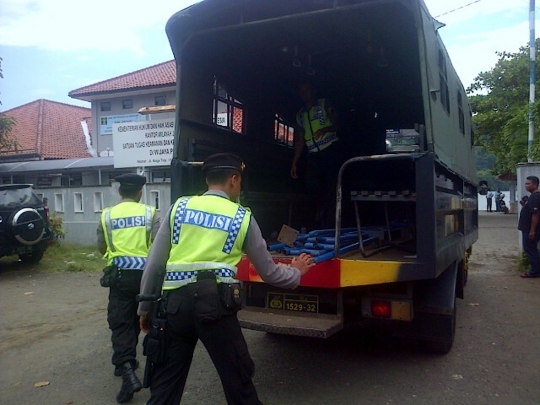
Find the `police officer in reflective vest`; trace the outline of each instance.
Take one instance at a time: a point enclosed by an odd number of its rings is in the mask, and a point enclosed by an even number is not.
[[[123,383],[116,399],[120,403],[129,401],[142,386],[134,371],[138,365],[136,358],[136,349],[140,332],[136,298],[139,291],[142,273],[151,243],[159,227],[159,220],[155,214],[155,208],[144,204],[139,203],[142,195],[142,188],[146,181],[145,177],[135,174],[124,174],[115,178],[120,184],[118,191],[122,198],[121,202],[112,207],[105,208],[102,213],[100,223],[97,230],[98,246],[99,250],[107,260],[108,268],[114,268],[114,279],[110,285],[107,321],[112,332],[112,345],[113,349],[112,362],[115,367],[114,375],[123,377]]]
[[[279,266],[272,260],[256,220],[247,209],[234,202],[240,193],[244,165],[240,157],[232,154],[224,153],[209,156],[202,165],[209,191],[200,196],[181,197],[173,204],[166,217],[168,221],[162,224],[149,254],[141,284],[141,294],[151,294],[155,292],[158,270],[166,269],[163,285],[163,293],[166,304],[166,345],[164,362],[155,365],[150,383],[151,397],[146,405],[180,404],[197,340],[201,340],[209,354],[220,377],[228,405],[261,405],[252,380],[254,373],[254,364],[250,356],[236,315],[241,306],[240,285],[236,278],[237,266],[243,251],[247,254],[264,281],[278,287],[293,289],[299,285],[301,277],[314,265],[312,257],[304,254],[294,258],[290,266]],[[142,302],[138,305],[142,332],[148,332],[151,325],[150,303]]]
[[[313,214],[314,219],[313,226],[322,228],[329,227],[334,221],[335,195],[338,173],[343,160],[343,152],[339,146],[338,129],[338,116],[336,110],[329,100],[317,97],[316,87],[311,81],[304,79],[299,84],[298,92],[305,106],[296,115],[297,126],[295,130],[295,153],[292,163],[290,173],[292,178],[298,178],[298,163],[305,147],[307,148],[307,164],[305,176],[305,185],[315,201]]]

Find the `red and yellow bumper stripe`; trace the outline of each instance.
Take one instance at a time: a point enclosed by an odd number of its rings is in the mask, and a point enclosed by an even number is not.
[[[353,260],[349,259],[334,259],[317,264],[302,279],[301,286],[311,287],[332,288],[337,288],[388,283],[399,281],[399,276],[403,263],[394,261]],[[238,265],[237,278],[242,281],[257,282],[263,282],[250,260],[245,255]],[[292,258],[288,257],[273,259],[277,263],[290,264]]]

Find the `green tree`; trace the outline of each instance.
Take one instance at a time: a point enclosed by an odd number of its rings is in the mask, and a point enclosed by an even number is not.
[[[515,165],[520,162],[526,162],[528,150],[529,105],[530,59],[530,47],[526,46],[520,48],[518,53],[498,52],[499,59],[494,68],[488,72],[482,72],[476,77],[474,82],[467,90],[471,104],[475,129],[476,145],[481,147],[496,157],[492,174],[515,173]],[[540,143],[535,139],[533,147],[533,159],[540,157]],[[535,133],[537,133],[539,112],[538,103],[534,104]],[[537,57],[536,70],[536,75],[540,74],[540,69]],[[540,40],[536,40],[536,46],[540,46]]]
[[[2,113],[0,113],[0,151],[7,150],[17,150],[18,143],[16,139],[12,137],[12,132],[15,125],[16,121],[13,117],[9,117]],[[2,59],[0,56],[0,78],[4,79],[1,66]],[[1,100],[0,103],[1,106]]]

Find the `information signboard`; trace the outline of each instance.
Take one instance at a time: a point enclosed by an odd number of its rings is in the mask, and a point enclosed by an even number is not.
[[[140,167],[155,166],[165,166],[170,165],[173,156],[174,128],[174,118],[155,120],[150,121],[113,124],[114,168]]]

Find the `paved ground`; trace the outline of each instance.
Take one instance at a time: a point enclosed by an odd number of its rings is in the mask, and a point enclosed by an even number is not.
[[[269,335],[251,331],[244,332],[257,367],[255,381],[262,401],[267,405],[371,404],[376,405],[416,404],[527,405],[540,404],[539,366],[540,362],[540,280],[523,280],[515,273],[518,250],[517,215],[480,213],[480,240],[475,244],[471,261],[471,273],[464,300],[459,300],[456,343],[447,356],[435,356],[425,353],[413,344],[381,336],[371,336],[357,330],[351,330],[325,341]],[[5,405],[22,405],[113,404],[121,380],[112,376],[110,337],[106,322],[107,290],[98,286],[99,274],[72,273],[52,274],[45,270],[29,272],[17,264],[0,266],[0,404]],[[226,404],[217,377],[205,350],[198,347],[182,404],[193,405]],[[149,393],[144,390],[134,396],[133,405],[144,405]]]

